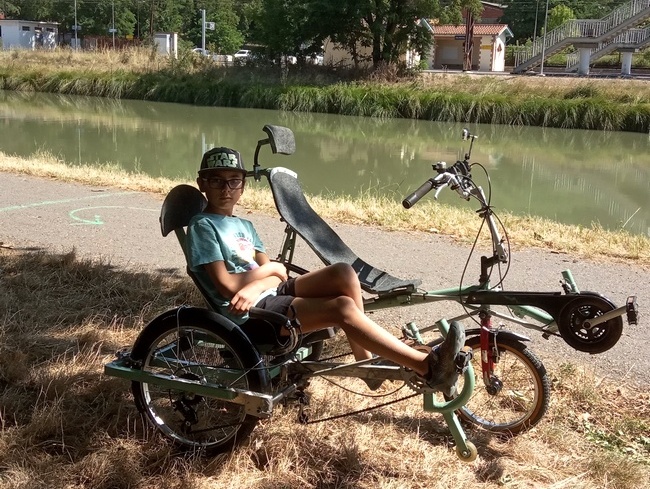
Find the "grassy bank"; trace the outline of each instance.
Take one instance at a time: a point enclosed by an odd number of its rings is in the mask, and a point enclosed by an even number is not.
[[[272,418],[259,424],[249,441],[228,454],[212,458],[182,457],[142,423],[130,397],[128,382],[102,375],[103,365],[112,359],[116,350],[131,345],[144,323],[159,313],[181,303],[202,303],[189,278],[114,268],[109,263],[83,260],[70,253],[21,252],[0,248],[0,317],[2,322],[0,348],[0,484],[4,489],[41,488],[55,489],[176,488],[375,488],[396,489],[470,487],[482,489],[511,488],[642,489],[650,478],[650,392],[596,379],[589,371],[566,363],[548,372],[553,381],[552,401],[548,414],[534,430],[507,440],[469,431],[468,436],[476,443],[480,456],[476,463],[462,464],[456,458],[441,415],[424,414],[418,398],[366,413],[323,423],[300,425],[296,420],[297,406],[278,407]],[[348,393],[322,380],[314,380],[308,390],[312,394],[311,419],[345,413],[385,401]],[[347,388],[363,392],[360,380],[341,380]]]
[[[353,80],[351,74],[322,67],[292,68],[287,76],[276,67],[235,67],[221,68],[184,53],[179,60],[168,60],[146,50],[89,54],[69,51],[41,52],[0,52],[0,89],[21,90],[208,105],[317,112],[376,117],[411,118],[438,121],[520,125],[643,132],[650,131],[650,95],[645,82],[630,80],[543,79],[521,76],[479,76],[442,74],[397,81],[385,81],[392,78]]]
[[[386,197],[379,197],[369,194],[356,198],[329,198],[308,196],[310,202],[317,212],[327,220],[359,225],[377,226],[387,230],[418,231],[448,235],[465,244],[470,244],[474,239],[481,223],[472,209],[450,207],[427,198],[410,210],[406,210],[397,202]],[[543,218],[500,213],[500,217],[507,230],[512,248],[537,247],[591,259],[609,259],[630,261],[643,265],[650,265],[650,238],[622,231],[616,232],[605,230],[597,224],[590,227],[565,225]],[[120,169],[109,165],[102,167],[91,166],[71,167],[46,154],[35,154],[29,160],[0,153],[0,170],[46,177],[92,185],[101,185],[165,194],[177,183],[190,183],[150,177],[146,175],[127,173]],[[276,213],[272,197],[266,184],[251,184],[242,198],[241,204],[250,210],[267,213]],[[487,231],[483,230],[482,239],[490,239]]]

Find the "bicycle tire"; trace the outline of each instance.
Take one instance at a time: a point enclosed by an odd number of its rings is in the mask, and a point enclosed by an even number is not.
[[[502,387],[498,392],[490,394],[483,381],[480,354],[480,336],[467,337],[465,345],[473,348],[474,356],[472,361],[475,377],[475,389],[468,403],[456,412],[460,419],[489,432],[503,434],[517,434],[525,431],[536,425],[544,416],[549,407],[551,382],[541,361],[527,346],[520,341],[497,334],[496,344],[499,354],[494,373],[502,383]],[[463,379],[459,380],[458,390],[462,389]]]
[[[265,383],[262,370],[253,370],[259,363],[259,356],[243,336],[199,313],[179,314],[175,313],[157,319],[146,327],[135,342],[131,357],[144,370],[154,373],[196,380],[208,378],[211,383],[221,384],[210,369],[215,367],[242,370],[247,372],[234,382],[226,383],[231,387],[260,392]],[[133,381],[131,386],[136,407],[154,429],[181,449],[187,451],[203,451],[214,453],[230,450],[235,444],[248,437],[257,424],[258,418],[245,413],[243,406],[219,399],[194,394],[190,391],[166,388],[152,383]]]

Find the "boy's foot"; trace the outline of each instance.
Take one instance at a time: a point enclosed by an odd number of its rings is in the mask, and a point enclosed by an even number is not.
[[[455,388],[459,375],[465,371],[471,360],[472,356],[471,352],[467,352],[461,351],[465,343],[465,332],[463,327],[459,322],[453,321],[450,325],[448,334],[444,341],[439,345],[435,346],[428,355],[429,371],[425,379],[428,387],[441,392],[450,397],[454,395],[456,390]]]

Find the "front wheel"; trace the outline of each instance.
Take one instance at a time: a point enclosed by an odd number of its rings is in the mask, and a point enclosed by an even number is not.
[[[199,314],[181,312],[156,319],[143,330],[135,344],[131,356],[146,372],[173,379],[185,379],[253,391],[260,391],[263,381],[258,364],[259,357],[250,345],[234,330]],[[200,395],[187,390],[160,385],[155,382],[133,382],[131,386],[137,408],[154,428],[181,448],[187,450],[205,450],[216,452],[227,450],[250,434],[257,422],[257,418],[245,413],[244,406],[206,395]],[[223,377],[220,372],[231,372],[229,376]]]
[[[491,432],[515,434],[525,431],[539,422],[547,411],[550,399],[550,381],[541,360],[524,344],[517,340],[505,337],[497,334],[496,341],[491,341],[494,358],[494,368],[490,385],[486,386],[482,377],[480,336],[473,336],[466,339],[466,345],[472,348],[474,352],[472,363],[475,376],[475,389],[469,401],[456,413],[461,419]],[[462,388],[463,379],[461,375],[458,386],[459,392]]]

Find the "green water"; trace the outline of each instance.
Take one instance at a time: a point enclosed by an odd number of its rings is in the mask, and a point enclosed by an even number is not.
[[[252,165],[256,142],[267,137],[262,128],[266,123],[288,126],[295,132],[297,150],[293,156],[271,155],[267,149],[261,154],[264,166],[285,166],[297,172],[307,194],[358,195],[364,191],[393,196],[397,202],[431,175],[431,165],[441,160],[453,164],[469,147],[459,137],[464,126],[479,137],[474,146],[471,161],[481,163],[490,173],[494,207],[517,213],[547,217],[564,223],[588,225],[596,221],[609,230],[623,227],[633,233],[650,234],[650,137],[637,133],[605,132],[484,125],[453,124],[410,120],[385,120],[324,114],[306,114],[264,110],[202,107],[173,104],[9,92],[0,92],[0,151],[27,157],[39,150],[52,153],[71,165],[114,162],[127,170],[137,170],[153,176],[193,179],[203,150],[220,144],[241,150],[247,166]],[[441,201],[460,206],[469,205],[450,191],[441,193]],[[486,189],[489,185],[481,169],[475,168],[473,174]]]

